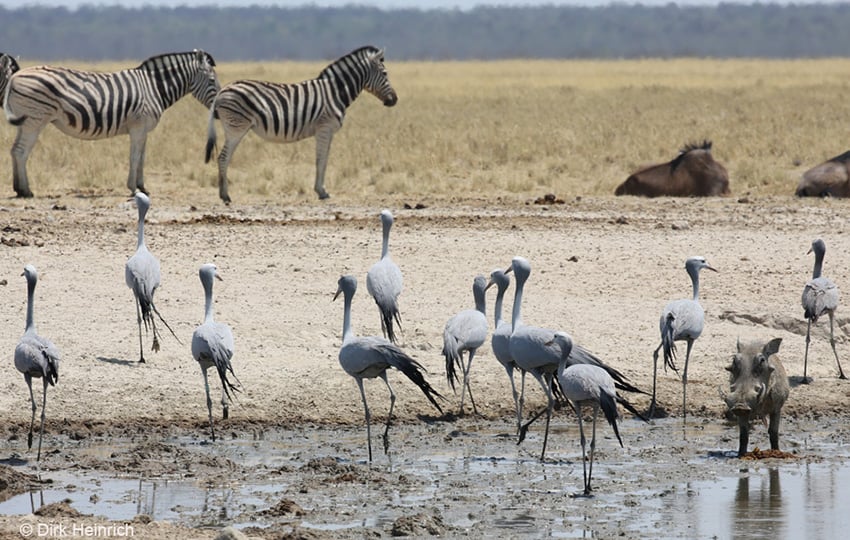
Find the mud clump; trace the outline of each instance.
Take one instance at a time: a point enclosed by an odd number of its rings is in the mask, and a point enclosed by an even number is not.
[[[38,479],[34,476],[19,472],[10,467],[0,465],[0,502],[7,500],[16,495],[27,492],[39,484]]]
[[[74,461],[74,466],[81,469],[91,469],[129,474],[140,474],[150,477],[180,476],[189,477],[197,476],[211,470],[218,473],[239,471],[241,467],[227,458],[191,450],[157,441],[141,443],[127,451],[115,452],[106,459],[86,456],[79,457]]]
[[[403,516],[397,519],[393,524],[391,531],[391,535],[395,537],[402,536],[414,536],[419,537],[427,535],[432,536],[444,536],[447,532],[447,528],[440,516],[435,516],[423,513],[418,513],[411,516]]]
[[[289,499],[282,499],[279,503],[274,506],[263,511],[261,515],[274,517],[291,516],[302,516],[306,515],[306,511],[299,505],[295,502]]]
[[[762,450],[756,447],[752,451],[745,454],[739,459],[750,460],[773,459],[797,459],[800,457],[795,454],[772,449],[768,450]]]
[[[69,517],[74,518],[84,516],[70,505],[71,501],[70,499],[65,499],[65,500],[43,506],[33,513],[38,516],[55,518],[60,517]]]

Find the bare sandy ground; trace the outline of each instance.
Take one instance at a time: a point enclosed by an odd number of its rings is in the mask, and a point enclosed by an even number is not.
[[[380,334],[378,311],[365,289],[365,271],[380,257],[380,209],[387,206],[396,214],[390,251],[404,274],[405,288],[400,299],[404,348],[428,369],[430,383],[447,397],[445,410],[456,411],[457,399],[446,385],[441,354],[443,325],[453,313],[473,306],[471,288],[474,275],[508,266],[513,255],[524,255],[533,264],[523,310],[525,322],[563,329],[642,389],[652,389],[652,352],[658,344],[658,316],[667,300],[691,296],[683,261],[690,255],[704,255],[719,272],[703,274],[701,296],[707,319],[705,331],[695,346],[689,370],[688,409],[698,422],[721,422],[724,407],[717,390],[728,385],[726,367],[738,339],[782,337],[781,356],[791,377],[802,375],[805,329],[799,295],[811,274],[813,255],[805,255],[814,237],[823,237],[827,246],[825,273],[841,286],[850,282],[846,201],[737,197],[707,200],[580,198],[546,206],[525,201],[445,200],[408,201],[392,197],[373,205],[346,202],[219,205],[211,195],[198,202],[154,195],[146,231],[148,247],[161,260],[163,279],[155,300],[182,343],[165,333],[160,353],[147,352],[148,363],[140,366],[134,302],[123,278],[125,261],[135,251],[136,209],[121,196],[0,201],[0,297],[5,308],[0,313],[0,350],[7,350],[7,361],[0,363],[0,429],[10,453],[35,460],[25,447],[30,408],[26,385],[12,363],[12,352],[24,328],[27,290],[21,271],[28,262],[39,269],[35,316],[40,333],[51,338],[63,352],[59,384],[48,391],[45,445],[97,437],[142,437],[150,441],[168,435],[206,437],[207,417],[202,379],[188,348],[193,330],[203,319],[203,294],[196,270],[204,262],[215,262],[224,281],[215,283],[216,319],[232,326],[236,341],[235,370],[244,387],[225,422],[218,406],[214,411],[222,434],[243,436],[269,429],[324,426],[361,429],[364,415],[356,386],[337,364],[343,305],[331,300],[341,273],[356,274],[361,287],[353,303],[354,329],[360,335]],[[808,368],[815,384],[794,386],[785,413],[799,422],[842,417],[850,404],[850,382],[840,381],[828,342],[828,320],[814,328]],[[513,404],[506,375],[486,346],[472,365],[471,383],[483,421],[504,422],[512,416]],[[393,373],[398,425],[418,426],[422,417],[438,417],[416,387]],[[674,416],[681,416],[681,383],[674,373],[659,372],[659,402]],[[141,525],[147,538],[211,537],[214,533],[157,523]],[[367,382],[367,395],[378,423],[382,420],[389,402],[382,382]],[[836,328],[838,355],[847,358],[848,318],[839,310]],[[532,409],[544,404],[543,394],[530,378],[527,402]],[[17,520],[2,519],[0,529],[17,538]],[[343,449],[355,461],[366,457],[362,444]],[[649,406],[647,396],[630,396],[640,410]],[[46,468],[61,469],[59,458],[47,457]],[[488,293],[488,319],[492,320],[493,293]],[[212,383],[214,405],[218,400],[218,381]],[[404,209],[421,201],[425,209]],[[509,317],[513,287],[505,308]]]

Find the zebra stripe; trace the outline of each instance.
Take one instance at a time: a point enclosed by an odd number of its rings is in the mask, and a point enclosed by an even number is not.
[[[345,55],[323,69],[317,78],[293,84],[283,84],[253,80],[240,80],[232,82],[221,89],[210,112],[205,161],[210,162],[216,142],[215,117],[220,119],[224,130],[225,142],[218,157],[219,179],[219,193],[222,200],[229,203],[227,168],[238,145],[248,132],[252,131],[266,140],[285,143],[315,137],[317,166],[314,189],[321,199],[329,197],[324,188],[324,178],[330,146],[334,134],[341,128],[347,109],[363,90],[375,95],[385,106],[392,107],[397,103],[397,94],[390,84],[384,64],[384,51],[369,45]]]
[[[0,52],[0,106],[3,106],[5,99],[6,90],[8,85],[8,81],[15,72],[19,71],[20,68],[16,60],[11,56],[5,53]]]
[[[147,133],[155,128],[165,110],[188,93],[210,108],[220,87],[212,56],[201,50],[190,52],[165,54],[149,58],[135,68],[109,73],[82,71],[50,66],[39,66],[20,70],[9,79],[6,102],[4,107],[8,121],[19,128],[12,148],[14,188],[19,197],[31,197],[26,170],[27,159],[42,129],[50,122],[65,134],[81,139],[94,140],[121,135],[130,135],[130,168],[127,185],[131,192],[138,190],[145,192],[143,173],[144,158]]]

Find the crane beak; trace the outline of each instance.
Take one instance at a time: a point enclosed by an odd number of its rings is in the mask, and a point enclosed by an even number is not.
[[[487,291],[491,286],[495,284],[495,282],[491,279],[490,279],[485,287],[485,289],[483,290]]]
[[[810,248],[806,253],[807,255],[812,253],[813,252],[813,248]]]
[[[510,266],[503,272],[506,274],[507,274],[511,273],[513,269],[512,266]]]
[[[339,296],[342,292],[342,288],[338,288],[338,289],[334,295],[332,301],[335,301]]]
[[[222,277],[220,276],[218,272],[217,271],[214,275],[215,278],[220,281],[224,281]]]
[[[719,273],[719,271],[713,267],[709,265],[706,265],[705,268],[712,271]]]

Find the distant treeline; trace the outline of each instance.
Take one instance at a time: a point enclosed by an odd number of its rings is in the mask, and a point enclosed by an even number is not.
[[[302,7],[298,8],[253,7],[239,8],[163,8],[83,7],[79,9],[32,7],[13,9],[0,8],[0,50],[28,60],[111,60],[140,59],[162,52],[203,48],[220,61],[297,59],[302,60],[333,59],[365,43],[386,47],[389,60],[414,60],[542,58],[740,57],[786,58],[844,56],[850,52],[850,4],[798,5],[730,4],[708,7],[679,7],[672,3],[665,6],[613,5],[598,7],[481,7],[468,11],[452,10],[380,9],[355,6],[339,8]]]

